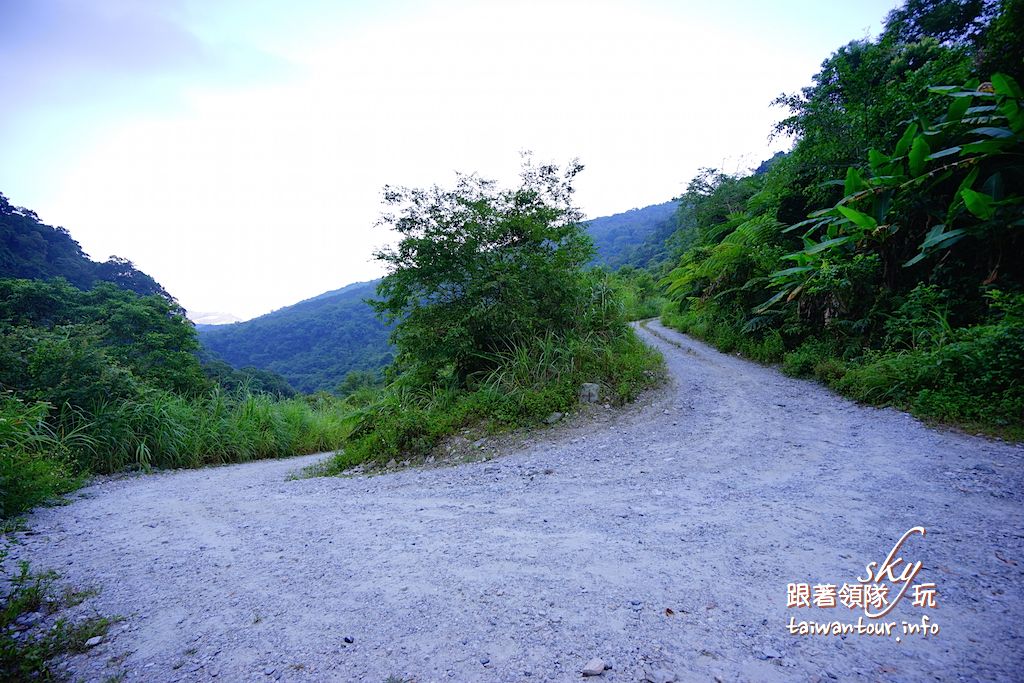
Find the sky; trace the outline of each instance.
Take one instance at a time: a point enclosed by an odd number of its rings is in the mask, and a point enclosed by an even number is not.
[[[824,58],[849,41],[876,35],[896,0],[850,2],[734,0],[522,1],[300,0],[0,0],[0,67],[6,86],[0,109],[0,190],[13,204],[35,210],[44,222],[65,227],[93,259],[123,256],[154,277],[191,312],[226,312],[246,319],[384,272],[371,253],[395,239],[378,221],[383,185],[451,185],[457,172],[473,172],[513,185],[523,150],[561,165],[577,157],[586,167],[575,181],[577,203],[590,219],[678,197],[701,166],[743,172],[792,142],[770,137],[774,123],[786,115],[771,100],[808,85]]]

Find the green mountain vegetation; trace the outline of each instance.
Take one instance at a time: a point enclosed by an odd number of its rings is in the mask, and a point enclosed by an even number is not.
[[[390,271],[378,286],[373,308],[395,326],[391,338],[397,350],[386,387],[356,391],[347,399],[354,408],[347,445],[320,473],[335,473],[359,463],[425,455],[445,436],[467,426],[482,423],[492,430],[536,422],[576,405],[582,383],[596,383],[607,401],[621,404],[661,379],[664,365],[659,354],[641,343],[627,324],[620,281],[601,270],[585,268],[595,252],[572,200],[574,176],[583,168],[574,162],[564,171],[553,165],[534,165],[528,155],[523,162],[520,186],[506,189],[476,175],[460,175],[453,188],[384,188],[388,211],[381,220],[400,234],[399,244],[374,254]]]
[[[912,0],[889,16],[878,39],[853,41],[829,56],[807,89],[778,99],[790,112],[777,126],[795,145],[746,176],[705,168],[678,201],[584,224],[571,199],[578,164],[565,169],[525,161],[519,186],[507,188],[469,174],[450,188],[387,188],[384,221],[402,236],[398,247],[375,255],[389,270],[384,280],[345,287],[244,324],[202,331],[204,348],[172,296],[125,260],[92,263],[65,231],[43,225],[33,212],[0,201],[0,449],[0,504],[7,517],[75,486],[84,475],[133,468],[194,466],[345,447],[328,472],[360,462],[422,455],[452,431],[476,424],[492,430],[534,423],[574,405],[581,382],[596,382],[608,401],[625,402],[661,377],[660,359],[634,337],[626,321],[660,313],[668,324],[796,375],[817,379],[861,401],[906,408],[926,418],[1018,438],[1024,434],[1024,268],[1021,229],[1024,225],[1024,96],[1021,91],[1024,0]],[[292,379],[300,391],[331,390],[298,398],[274,370]]]
[[[66,231],[45,225],[30,210],[14,207],[0,194],[3,258],[0,274],[0,518],[6,518],[75,488],[88,474],[135,468],[193,466],[332,449],[340,445],[341,416],[331,398],[280,400],[295,393],[280,376],[252,368],[237,370],[200,349],[194,327],[175,300],[150,277],[119,258],[100,264],[91,261]]]
[[[100,282],[108,282],[142,295],[158,295],[172,301],[169,294],[150,276],[140,271],[128,260],[113,255],[105,262],[93,262],[65,229],[43,224],[34,211],[11,205],[8,199],[0,192],[0,274],[6,278],[31,279],[45,279],[62,278],[81,289],[87,289]]]
[[[394,355],[387,340],[391,329],[381,321],[366,300],[374,296],[376,281],[349,285],[243,323],[201,327],[199,338],[204,347],[235,367],[249,366],[271,371],[285,377],[289,384],[301,392],[336,391],[349,373],[363,371],[377,372],[390,363]]]
[[[394,351],[388,341],[392,326],[383,323],[367,300],[374,299],[378,281],[351,284],[243,323],[198,326],[199,339],[205,349],[232,366],[252,373],[258,368],[282,376],[290,386],[303,393],[322,391],[347,394],[354,383],[366,382],[393,361]],[[586,222],[585,228],[596,249],[590,264],[616,269],[627,265],[623,275],[635,273],[644,288],[652,292],[656,287],[654,279],[641,275],[637,268],[665,263],[670,256],[666,240],[678,231],[679,214],[676,201],[656,205]],[[657,308],[649,303],[642,311],[648,318],[657,314]],[[629,301],[631,314],[641,314],[636,302]]]
[[[1019,437],[1024,433],[1024,195],[1024,101],[1021,90],[1024,1],[965,2],[913,0],[890,14],[879,39],[853,41],[827,58],[811,86],[777,100],[791,112],[776,129],[795,138],[794,149],[761,174],[733,176],[708,168],[691,183],[682,201],[693,209],[692,243],[663,282],[674,302],[665,309],[664,320],[682,330],[764,362],[780,362],[791,375],[814,377],[859,400],[909,409],[922,417]]]
[[[669,258],[668,240],[677,233],[685,216],[681,213],[678,201],[670,201],[588,221],[586,227],[587,234],[591,237],[595,248],[594,264],[614,269],[627,265],[639,268],[656,266]]]

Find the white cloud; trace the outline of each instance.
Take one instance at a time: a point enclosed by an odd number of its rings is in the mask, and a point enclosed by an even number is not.
[[[118,129],[106,131],[45,180],[50,188],[38,208],[45,219],[64,223],[94,256],[125,255],[158,279],[190,309],[230,311],[245,318],[380,272],[369,256],[389,236],[374,228],[381,185],[447,183],[456,169],[512,180],[521,150],[533,149],[539,157],[563,162],[578,156],[588,168],[578,179],[578,200],[591,217],[662,201],[680,193],[698,167],[752,165],[771,154],[766,138],[779,112],[768,107],[775,94],[804,85],[828,50],[815,51],[749,24],[727,25],[651,3],[542,3],[449,3],[359,20],[357,27],[340,22],[335,33],[318,24],[308,35],[292,26],[265,49],[292,64],[290,79],[232,88],[196,85],[180,91],[182,106],[165,116],[124,117]],[[251,18],[248,35],[254,36],[271,16]],[[204,28],[204,41],[216,38],[215,21]]]

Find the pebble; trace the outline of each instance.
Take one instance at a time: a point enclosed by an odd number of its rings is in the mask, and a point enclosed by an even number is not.
[[[603,674],[605,668],[605,662],[599,658],[594,658],[587,662],[582,671],[582,676],[595,676]]]
[[[95,636],[90,638],[85,642],[85,646],[91,648],[96,646],[100,644],[103,640],[103,636]]]

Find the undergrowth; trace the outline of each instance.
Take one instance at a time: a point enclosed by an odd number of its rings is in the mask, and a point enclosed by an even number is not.
[[[464,427],[482,423],[487,430],[498,431],[539,424],[554,412],[568,412],[578,403],[581,384],[588,382],[600,384],[602,401],[618,406],[635,398],[643,390],[660,382],[666,374],[661,354],[642,343],[629,328],[606,334],[593,334],[567,340],[550,334],[527,343],[514,345],[490,356],[492,369],[471,378],[468,388],[445,387],[413,388],[398,381],[381,391],[353,396],[354,401],[361,404],[348,418],[351,431],[342,451],[324,467],[318,468],[315,474],[332,475],[362,463],[425,455],[447,436]]]
[[[72,623],[60,618],[47,628],[21,620],[35,613],[39,614],[39,622],[63,608],[78,605],[95,591],[57,591],[55,584],[57,576],[54,572],[32,573],[27,562],[19,562],[14,573],[5,573],[0,588],[2,599],[0,606],[0,679],[14,683],[25,681],[54,681],[63,679],[52,665],[54,658],[64,654],[85,652],[88,639],[106,634],[115,620],[97,615]],[[6,551],[0,551],[0,564],[6,557]]]
[[[826,331],[794,341],[788,351],[778,330],[763,336],[752,334],[710,308],[694,308],[681,312],[672,305],[663,310],[662,323],[702,339],[727,352],[736,352],[763,363],[779,363],[787,375],[816,379],[854,400],[878,406],[890,406],[905,410],[925,420],[1015,440],[1024,438],[1024,296],[989,292],[991,312],[984,323],[958,327],[951,324],[943,299],[930,286],[920,286],[906,297],[884,320],[880,342],[868,347],[864,338]]]

